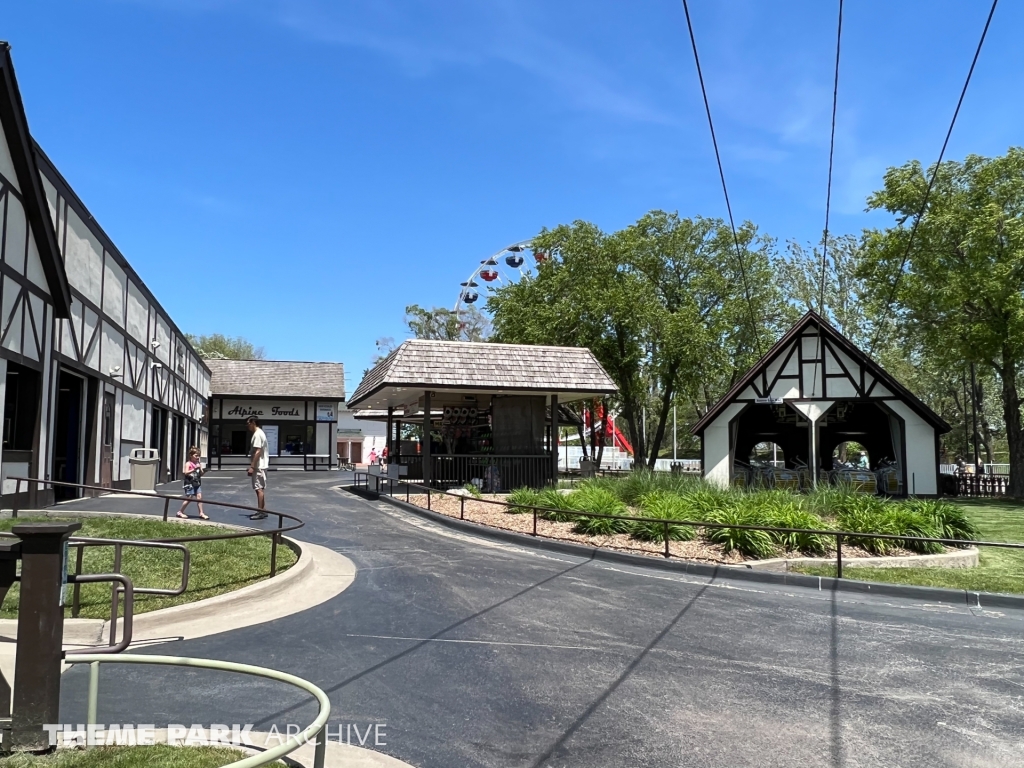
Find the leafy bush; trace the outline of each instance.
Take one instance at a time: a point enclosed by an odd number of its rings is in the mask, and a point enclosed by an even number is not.
[[[531,513],[531,507],[536,506],[540,504],[538,492],[531,488],[524,487],[512,491],[507,498],[508,505],[507,509],[508,513],[517,514]]]
[[[639,500],[640,509],[638,516],[665,519],[686,519],[688,510],[683,497],[662,491],[654,491],[642,496]],[[633,521],[629,526],[629,535],[638,540],[664,542],[666,533],[666,525],[662,522],[653,520],[649,522]],[[693,540],[696,534],[693,527],[685,525],[669,524],[667,528],[669,539],[675,541]]]
[[[802,508],[798,500],[787,492],[771,492],[771,498],[763,498],[759,507],[758,516],[762,524],[775,527],[826,530],[831,526],[819,516]],[[826,535],[820,534],[788,532],[768,532],[773,541],[787,551],[811,555],[826,555],[833,546],[834,539]],[[765,497],[770,494],[758,494]]]
[[[548,488],[538,493],[537,506],[548,508],[538,514],[541,518],[557,522],[571,522],[578,519],[572,499],[572,494],[561,493],[556,489]]]
[[[624,502],[615,494],[603,487],[587,484],[569,495],[569,502],[573,508],[582,512],[598,513],[604,515],[629,515],[629,510]],[[625,532],[629,526],[629,521],[603,517],[584,516],[577,518],[574,532],[590,535],[608,535]]]
[[[931,519],[937,532],[936,537],[950,539],[977,539],[980,533],[976,526],[968,519],[965,512],[962,508],[943,500],[932,500],[917,499],[903,502],[903,507]]]
[[[903,503],[892,503],[876,497],[862,496],[857,503],[849,505],[837,520],[839,528],[858,532],[888,534],[898,536],[939,537],[940,528],[934,519]],[[923,553],[943,552],[943,546],[937,543],[851,537],[850,542],[878,555],[884,555],[900,547]]]
[[[773,557],[776,553],[772,539],[766,531],[727,527],[723,528],[705,528],[705,536],[710,542],[720,544],[726,553],[735,550],[746,556],[761,559]],[[762,524],[757,515],[752,509],[735,506],[717,511],[708,521],[736,525],[757,525]]]
[[[480,490],[475,484],[471,483],[466,483],[463,487],[463,489],[471,494],[475,498],[483,498]]]

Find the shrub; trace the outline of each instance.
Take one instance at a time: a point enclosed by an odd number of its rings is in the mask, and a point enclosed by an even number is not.
[[[639,516],[664,519],[686,519],[688,510],[682,497],[661,491],[653,491],[639,498]],[[664,542],[667,528],[663,522],[651,520],[651,522],[641,521],[633,521],[628,528],[630,535],[637,540]],[[669,524],[667,530],[669,539],[675,541],[691,540],[695,538],[695,531],[693,527],[685,525]]]
[[[470,493],[474,498],[483,498],[480,490],[475,484],[471,483],[466,483],[463,487],[463,489]]]
[[[774,498],[763,499],[759,507],[758,514],[761,524],[783,528],[800,528],[820,530],[827,530],[831,526],[819,516],[802,508],[797,499],[787,492],[776,492],[771,494]],[[774,542],[788,551],[793,551],[808,555],[823,555],[829,552],[833,545],[834,540],[828,535],[791,532],[767,532]]]
[[[710,542],[722,545],[726,553],[735,550],[746,556],[760,559],[769,558],[775,555],[775,547],[769,534],[764,531],[726,527],[705,529],[705,536]],[[752,509],[738,506],[718,510],[708,521],[710,522],[738,525],[757,525],[762,523]]]
[[[940,528],[934,519],[908,505],[889,502],[876,497],[863,496],[838,516],[838,527],[850,531],[887,534],[901,536],[940,537]],[[850,542],[876,554],[884,555],[899,547],[922,553],[943,552],[943,546],[937,543],[851,537]]]
[[[578,519],[579,515],[575,513],[575,509],[572,500],[572,494],[561,493],[556,489],[548,488],[538,493],[537,506],[547,508],[538,513],[541,518],[557,522],[571,522]]]
[[[603,487],[588,484],[569,495],[569,502],[573,509],[583,512],[598,513],[604,515],[627,515],[629,511],[626,505],[617,495]],[[574,532],[590,535],[608,535],[625,532],[628,528],[629,521],[604,517],[578,516]]]
[[[976,526],[968,519],[965,512],[962,508],[943,500],[932,500],[916,499],[903,502],[902,506],[907,509],[930,518],[933,522],[937,538],[956,539],[977,539],[980,533]]]
[[[539,505],[539,493],[533,489],[524,487],[512,491],[508,496],[507,500],[508,504],[507,511],[513,514],[522,514],[531,512],[531,507]]]

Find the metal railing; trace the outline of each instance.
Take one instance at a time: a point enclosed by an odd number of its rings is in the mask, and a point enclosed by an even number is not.
[[[1007,494],[1009,485],[1009,477],[1004,475],[991,475],[959,474],[955,477],[958,496],[969,497],[988,497],[1003,496]]]
[[[513,504],[509,501],[468,497],[468,501],[529,510],[532,514],[532,530],[529,535],[544,537],[538,530],[538,519],[544,519],[544,513],[551,513],[574,520],[594,518],[642,523],[648,525],[663,525],[664,545],[663,557],[671,558],[669,533],[672,527],[682,527],[762,531],[770,533],[802,534],[833,538],[836,545],[836,578],[843,578],[842,545],[844,541],[854,542],[865,539],[892,541],[899,545],[907,542],[939,544],[958,548],[971,547],[988,547],[1024,550],[1024,543],[1000,542],[890,534],[829,529],[813,529],[758,525],[736,524],[668,518],[632,516],[562,509],[526,504]],[[441,491],[424,485],[383,477],[380,480],[388,480],[389,495],[395,498],[395,483],[405,486],[406,502],[411,501],[410,489],[416,489],[427,496],[427,510],[431,510],[432,493],[460,498],[460,519],[464,521],[467,496],[446,491]],[[381,494],[380,483],[376,491],[378,498]]]
[[[552,455],[436,454],[431,456],[431,485],[440,488],[461,486],[477,479],[487,493],[521,487],[542,487],[552,482],[554,469]],[[396,464],[409,467],[409,479],[422,479],[422,456],[401,455],[396,458]]]
[[[282,743],[259,754],[230,763],[222,768],[258,768],[286,756],[310,741],[315,741],[314,768],[324,768],[327,741],[326,724],[331,712],[330,700],[325,692],[315,685],[297,676],[263,667],[224,661],[157,655],[124,655],[116,656],[94,654],[78,654],[72,659],[67,660],[68,664],[89,664],[89,688],[87,704],[87,724],[94,727],[97,720],[100,664],[106,663],[159,665],[197,668],[240,673],[286,683],[310,693],[318,702],[319,710],[313,722],[299,733],[289,737]]]
[[[223,534],[188,536],[155,539],[150,541],[161,543],[183,544],[193,542],[265,536],[271,536],[271,552],[270,577],[275,576],[277,571],[277,551],[282,535],[296,530],[304,526],[304,522],[296,516],[278,511],[268,510],[248,505],[214,500],[204,498],[201,503],[205,505],[241,510],[253,513],[265,512],[270,517],[277,517],[277,528],[263,529],[254,528]],[[35,485],[66,487],[104,494],[130,495],[150,500],[157,499],[163,500],[162,521],[168,521],[169,509],[171,501],[197,503],[195,497],[173,496],[136,491],[115,489],[100,486],[11,476],[5,479],[17,481],[16,490],[20,493],[21,482],[26,482],[30,497],[36,490]],[[18,518],[19,508],[13,508],[12,517]],[[283,525],[286,519],[296,524],[288,526]],[[68,514],[74,514],[75,510],[68,510]]]

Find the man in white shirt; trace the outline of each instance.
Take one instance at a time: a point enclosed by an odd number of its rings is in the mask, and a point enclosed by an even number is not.
[[[265,511],[265,497],[264,490],[266,486],[266,472],[269,465],[268,442],[265,432],[261,429],[259,419],[251,415],[247,420],[247,425],[252,435],[251,445],[252,449],[252,458],[247,473],[252,479],[252,485],[257,497],[258,507],[260,511],[251,515],[249,519],[262,519],[268,517]]]

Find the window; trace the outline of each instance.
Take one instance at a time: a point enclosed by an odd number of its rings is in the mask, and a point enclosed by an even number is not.
[[[40,374],[36,371],[13,362],[8,362],[6,385],[3,432],[3,450],[32,451],[33,446],[39,397]]]

